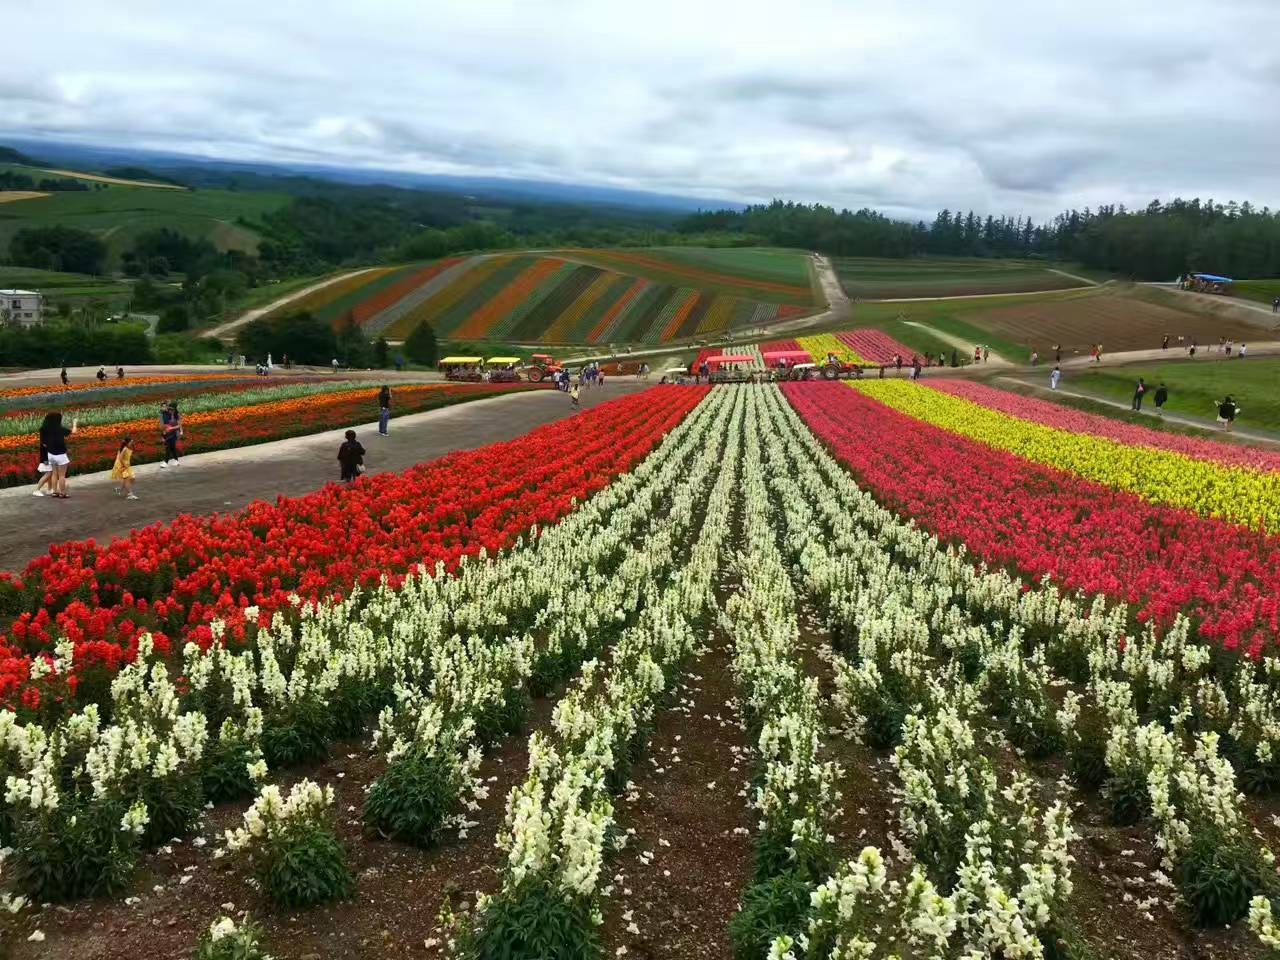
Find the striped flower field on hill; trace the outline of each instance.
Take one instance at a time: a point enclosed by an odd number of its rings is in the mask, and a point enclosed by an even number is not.
[[[354,321],[368,334],[401,341],[422,323],[430,324],[438,337],[466,341],[540,342],[550,344],[622,342],[660,344],[767,325],[812,311],[809,287],[733,275],[622,251],[568,251],[554,255],[500,253],[448,258],[433,263],[374,269],[345,278],[280,307],[279,313],[309,311],[338,329]]]

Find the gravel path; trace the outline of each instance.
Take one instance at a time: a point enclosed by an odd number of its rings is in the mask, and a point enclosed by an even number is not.
[[[74,474],[74,437],[71,442],[73,470],[68,482],[70,500],[31,497],[32,485],[0,490],[0,569],[17,570],[57,542],[90,538],[103,540],[158,521],[168,521],[181,514],[207,514],[237,510],[255,500],[304,494],[338,478],[336,452],[346,427],[327,433],[184,457],[179,467],[163,469],[156,463],[138,465],[136,483],[137,501],[126,501],[115,495],[108,471],[79,477]],[[389,438],[378,437],[375,422],[353,426],[368,451],[366,461],[369,474],[401,470],[450,452],[513,439],[537,427],[571,415],[570,400],[561,392],[545,390],[484,399],[392,420]],[[582,391],[584,408],[647,386],[629,379],[611,381],[603,388]]]

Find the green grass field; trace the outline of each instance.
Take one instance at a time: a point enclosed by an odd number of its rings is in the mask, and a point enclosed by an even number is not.
[[[685,265],[753,280],[760,280],[804,286],[809,283],[809,257],[801,251],[776,248],[717,248],[695,247],[658,247],[646,251],[658,258]]]
[[[1270,306],[1275,298],[1280,296],[1280,279],[1270,279],[1268,280],[1250,280],[1238,281],[1233,285],[1232,289],[1235,296],[1263,303]]]
[[[24,267],[0,266],[0,288],[12,288],[34,290],[40,292],[53,302],[66,301],[78,302],[96,298],[113,304],[127,301],[131,294],[130,284],[87,275],[40,270]]]
[[[1037,262],[968,258],[928,258],[908,259],[836,258],[833,262],[842,285],[851,298],[862,300],[931,297],[945,297],[1058,290],[1082,286],[1080,281],[1053,271],[1046,264]]]
[[[1089,393],[1125,401],[1131,400],[1137,379],[1141,376],[1152,389],[1162,382],[1169,388],[1169,400],[1166,407],[1169,411],[1211,420],[1216,416],[1216,403],[1229,393],[1242,408],[1237,423],[1242,427],[1256,427],[1266,430],[1280,430],[1280,359],[1264,358],[1233,359],[1202,359],[1155,364],[1073,371],[1067,386]]]
[[[264,215],[285,205],[289,198],[282,194],[217,190],[188,191],[111,185],[99,190],[54,193],[45,197],[0,205],[0,250],[5,250],[14,233],[25,227],[61,225],[92,231],[103,239],[109,250],[108,269],[118,269],[121,254],[131,247],[139,234],[166,226],[190,236],[207,239],[220,249],[256,250],[259,236],[235,222],[241,217],[250,222],[260,221]]]
[[[818,302],[811,283],[808,263],[809,257],[804,251],[763,248],[705,248],[665,247],[661,248],[581,249],[555,251],[558,256],[660,283],[749,300],[814,307]]]

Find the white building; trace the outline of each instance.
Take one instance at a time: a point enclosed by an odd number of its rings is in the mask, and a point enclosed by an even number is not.
[[[41,294],[33,291],[14,289],[0,289],[0,322],[16,324],[26,327],[38,325],[43,322],[43,298]]]

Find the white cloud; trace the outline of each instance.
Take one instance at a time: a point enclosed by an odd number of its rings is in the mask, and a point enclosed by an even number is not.
[[[1081,2],[1053,6],[983,0],[960,4],[931,0],[896,6],[828,0],[655,0],[312,3],[214,0],[196,6],[137,0],[114,6],[83,0],[50,0],[6,13],[7,53],[0,61],[0,134],[58,137],[242,159],[310,160],[410,170],[532,177],[751,201],[777,196],[926,216],[943,206],[1046,216],[1069,204],[1138,204],[1178,193],[1280,206],[1274,158],[1280,153],[1280,51],[1242,38],[1276,36],[1280,5],[1269,0]]]

